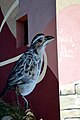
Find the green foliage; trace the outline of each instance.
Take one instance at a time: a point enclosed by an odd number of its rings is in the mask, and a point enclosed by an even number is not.
[[[15,106],[11,106],[6,103],[4,103],[4,102],[0,100],[0,120],[3,119],[1,118],[7,115],[9,115],[15,120],[22,120],[23,116],[25,116],[25,113],[23,109],[19,107]]]

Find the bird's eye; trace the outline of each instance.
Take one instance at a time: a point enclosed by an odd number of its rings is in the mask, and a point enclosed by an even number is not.
[[[42,39],[39,39],[40,44],[42,41]]]

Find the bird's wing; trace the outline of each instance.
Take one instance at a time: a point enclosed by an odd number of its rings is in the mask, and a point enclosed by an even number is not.
[[[28,71],[29,71],[31,67],[32,63],[32,57],[31,53],[30,56],[27,52],[26,56],[24,53],[17,62],[12,70],[10,75],[8,79],[8,83],[9,85],[22,84],[24,81],[23,80],[25,73],[28,77],[27,72]]]

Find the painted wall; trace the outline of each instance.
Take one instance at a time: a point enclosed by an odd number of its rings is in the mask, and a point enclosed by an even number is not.
[[[57,32],[58,48],[59,68],[59,77],[60,85],[71,83],[72,83],[76,82],[80,80],[80,71],[79,73],[80,65],[80,51],[79,53],[80,46],[79,48],[80,44],[80,16],[79,18],[80,14],[80,1],[78,0],[67,0],[69,1],[65,0],[66,1],[62,0],[59,0],[61,1],[57,1]]]
[[[57,32],[57,36],[58,54],[58,64],[59,76],[60,100],[60,106],[61,120],[70,119],[78,119],[76,118],[80,117],[80,112],[79,114],[78,108],[80,107],[80,103],[79,96],[80,87],[78,87],[80,82],[80,51],[79,53],[80,49],[80,1],[78,0],[57,0]]]
[[[0,24],[1,24],[6,15],[7,12],[13,3],[16,2],[16,6],[15,8],[9,16],[6,21],[1,31],[0,38],[1,43],[0,46],[0,62],[1,60],[0,66],[1,64],[0,73],[0,87],[1,85],[0,90],[1,91],[5,85],[9,74],[15,62],[5,65],[2,66],[2,61],[4,64],[4,60],[9,60],[7,59],[12,58],[20,54],[26,50],[27,48],[27,46],[23,46],[23,45],[18,48],[17,47],[16,42],[17,44],[16,29],[16,20],[27,14],[28,16],[28,37],[29,45],[34,35],[39,32],[43,32],[43,33],[55,36],[55,40],[54,42],[49,44],[46,50],[47,55],[48,59],[48,66],[46,74],[43,80],[39,83],[38,83],[36,87],[32,93],[26,97],[28,100],[31,108],[34,112],[36,114],[37,118],[38,119],[42,117],[45,120],[59,120],[59,103],[58,84],[59,86],[58,77],[57,56],[57,47],[56,42],[57,44],[56,35],[56,5],[55,0],[32,0],[23,0],[25,1],[20,0],[18,5],[18,1],[17,0],[12,2],[12,0],[8,5],[8,2],[6,3],[6,7],[8,6],[8,9],[6,9],[4,8],[5,0],[2,0],[4,1],[0,3],[1,4],[0,15]],[[11,92],[9,91],[5,96],[4,98],[7,102],[16,104],[15,103],[15,94],[12,90]],[[13,26],[12,28],[13,24],[11,26],[11,20],[13,20],[15,24],[14,23],[14,28]],[[22,105],[23,103],[23,102],[21,98],[20,99]]]

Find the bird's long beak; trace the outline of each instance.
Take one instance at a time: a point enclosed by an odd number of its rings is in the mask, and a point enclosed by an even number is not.
[[[45,36],[45,42],[48,43],[54,40],[54,37],[52,36]]]

